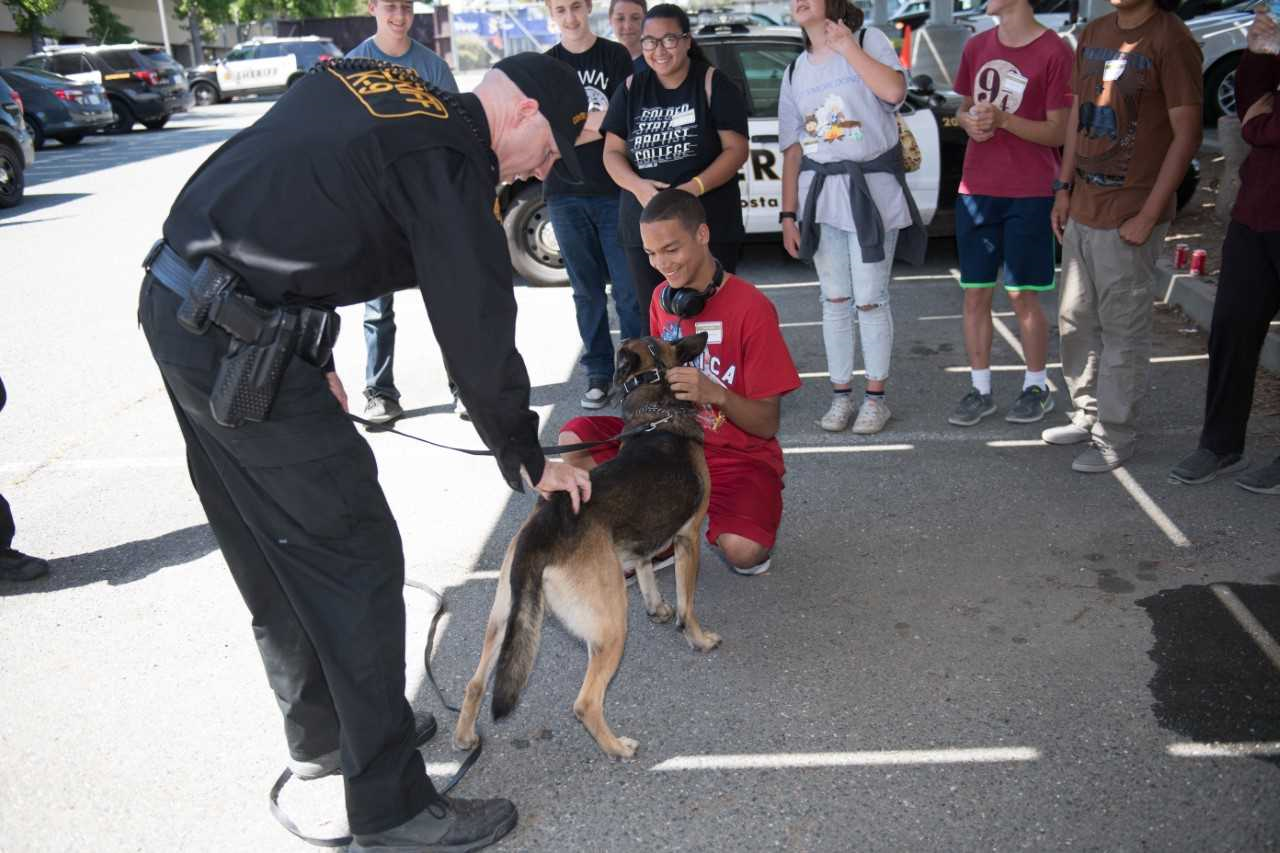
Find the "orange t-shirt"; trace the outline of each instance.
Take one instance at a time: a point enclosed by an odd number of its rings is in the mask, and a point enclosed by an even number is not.
[[[1077,49],[1073,91],[1079,105],[1076,147],[1076,184],[1071,199],[1070,217],[1092,228],[1116,228],[1140,211],[1150,194],[1173,136],[1168,110],[1178,107],[1203,105],[1202,53],[1190,31],[1173,13],[1158,10],[1145,23],[1131,30],[1120,29],[1115,12],[1091,22],[1081,35]],[[1159,221],[1169,221],[1176,210],[1171,192]]]

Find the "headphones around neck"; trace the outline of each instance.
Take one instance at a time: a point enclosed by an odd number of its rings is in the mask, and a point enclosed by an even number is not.
[[[664,311],[682,318],[692,318],[704,310],[707,302],[711,299],[722,285],[724,276],[724,270],[720,262],[716,260],[713,278],[709,286],[702,292],[689,287],[675,288],[665,283],[659,293],[659,302]]]

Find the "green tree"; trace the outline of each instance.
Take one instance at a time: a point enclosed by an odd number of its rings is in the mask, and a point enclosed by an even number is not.
[[[100,0],[84,0],[89,9],[90,25],[88,31],[89,36],[100,44],[118,43],[133,40],[134,36],[132,29],[123,22],[108,5]]]
[[[203,50],[204,39],[211,31],[208,26],[233,22],[233,0],[178,0],[174,4],[175,15],[186,20],[186,27],[191,34],[192,46],[192,65],[199,65],[204,61]]]
[[[41,40],[44,35],[54,35],[55,33],[45,25],[43,19],[61,7],[63,0],[4,0],[14,19],[18,32],[28,34],[31,40],[32,52],[40,51],[42,45]]]

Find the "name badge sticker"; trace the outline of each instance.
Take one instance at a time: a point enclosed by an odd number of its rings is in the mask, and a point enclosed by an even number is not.
[[[690,107],[673,115],[669,124],[670,127],[678,127],[693,124],[695,120],[695,111]]]
[[[1020,98],[1025,92],[1028,83],[1028,79],[1016,70],[1010,69],[1002,78],[1000,90],[1003,93],[1012,97]]]
[[[719,321],[710,321],[708,322],[695,322],[695,334],[706,332],[708,336],[707,345],[723,343],[723,324]]]
[[[1103,82],[1112,82],[1117,80],[1124,74],[1127,64],[1127,58],[1119,58],[1105,61],[1103,75]]]

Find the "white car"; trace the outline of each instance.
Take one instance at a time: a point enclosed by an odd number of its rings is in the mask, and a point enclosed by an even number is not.
[[[202,65],[187,71],[190,87],[197,104],[206,105],[241,96],[280,93],[318,62],[344,55],[330,39],[313,36],[289,38],[264,37],[238,44],[225,56],[212,65]]]
[[[747,96],[750,154],[739,175],[745,229],[748,235],[774,236],[780,232],[782,158],[778,146],[777,113],[780,87],[788,65],[804,50],[801,29],[790,27],[758,27],[735,23],[706,26],[697,32],[698,43],[718,69],[734,80]],[[513,267],[528,283],[537,286],[563,285],[569,282],[538,183],[532,181],[504,189],[500,199]],[[900,112],[918,142],[922,155],[921,169],[907,175],[907,183],[926,225],[932,221],[938,207],[942,168],[938,121],[928,106],[928,96],[910,97]]]

